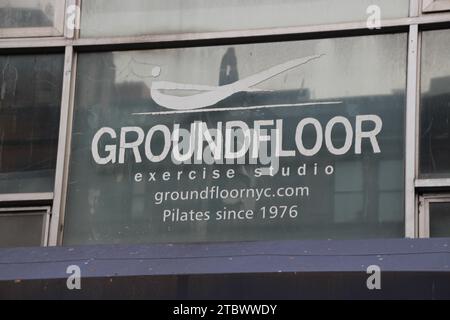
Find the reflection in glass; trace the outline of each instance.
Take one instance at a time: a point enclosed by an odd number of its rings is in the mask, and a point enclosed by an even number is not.
[[[434,203],[430,203],[429,209],[430,218],[429,216],[430,222],[430,237],[450,237],[450,203],[442,202],[438,202]]]
[[[81,37],[116,36],[202,32],[238,30],[325,24],[358,21],[366,21],[369,16],[367,12],[374,4],[380,8],[383,19],[407,17],[409,12],[409,0],[262,0],[130,0],[126,1],[118,0],[90,0],[84,2],[82,8],[82,18]]]
[[[49,192],[53,191],[54,175],[58,138],[59,119],[62,88],[63,64],[63,55],[55,54],[47,54],[45,55],[24,55],[10,56],[0,55],[0,193],[14,193]]]
[[[0,248],[5,247],[38,247],[42,245],[42,234],[45,222],[45,218],[43,214],[21,214],[15,213],[6,215],[0,213]]]
[[[79,55],[64,238],[64,244],[173,242],[271,240],[317,238],[358,238],[403,237],[404,229],[403,191],[404,131],[404,118],[406,75],[406,34],[387,35],[288,42],[157,50],[99,53],[83,53]],[[355,153],[355,140],[344,155],[331,155],[324,146],[312,157],[298,155],[281,158],[280,167],[290,168],[290,175],[256,177],[254,171],[262,164],[174,164],[170,156],[159,162],[150,162],[145,156],[144,142],[136,151],[144,157],[136,162],[136,154],[129,150],[123,154],[123,164],[118,160],[119,152],[118,139],[122,127],[140,127],[146,132],[159,124],[172,129],[176,123],[187,129],[194,121],[204,121],[210,127],[217,127],[218,122],[242,121],[252,128],[255,121],[282,120],[283,150],[296,150],[296,128],[300,120],[309,117],[316,119],[324,127],[334,117],[345,117],[355,129],[355,118],[360,115],[376,115],[382,119],[382,129],[378,136],[381,153],[374,153],[371,143],[363,142],[361,154]],[[262,208],[273,206],[299,206],[299,215],[294,219],[263,220],[260,216],[251,221],[226,220],[190,221],[179,222],[164,221],[165,210],[215,213],[222,210],[250,210],[261,213]],[[240,190],[307,186],[311,193],[290,197],[248,197],[157,201],[156,195],[181,191],[199,191],[214,186],[221,189],[236,189]],[[115,161],[100,165],[93,160],[92,145],[98,146],[99,157],[106,157],[108,148],[116,148]],[[346,142],[344,126],[336,126],[333,130],[333,142],[339,148]],[[151,144],[151,151],[158,155],[164,150],[164,136],[159,132]],[[93,145],[93,138],[104,126],[113,129],[117,139],[107,135]],[[313,148],[315,135],[310,126],[304,130],[305,148]],[[205,102],[205,107],[194,112],[182,109],[193,101],[191,109]],[[193,170],[206,174],[191,180],[185,173]],[[222,174],[229,169],[235,170],[235,178],[228,179]],[[331,165],[336,169],[334,174],[326,175],[323,168]],[[170,172],[172,178],[168,181],[161,180],[164,172]],[[212,170],[222,171],[221,179],[215,179]],[[172,88],[154,91],[157,86],[168,86]],[[366,124],[363,130],[372,130],[373,126]],[[136,180],[136,173],[142,173],[142,179]],[[130,134],[130,141],[137,139],[137,135]],[[314,175],[315,165],[321,173]],[[179,180],[176,176],[180,171],[184,172]],[[307,174],[299,174],[305,166]],[[220,96],[219,102],[210,102]]]
[[[39,27],[51,27],[54,25],[55,13],[55,7],[56,1],[62,1],[60,0],[0,0],[0,28],[16,28]]]
[[[441,30],[439,31],[428,31],[423,33],[421,77],[420,131],[420,175],[423,177],[450,177],[450,57],[450,30]]]

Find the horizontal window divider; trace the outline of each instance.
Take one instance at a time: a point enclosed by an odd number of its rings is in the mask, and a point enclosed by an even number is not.
[[[22,48],[26,49],[35,48],[64,47],[71,44],[72,40],[60,37],[56,38],[47,38],[49,37],[41,38],[35,38],[11,39],[0,39],[0,49],[20,49]]]
[[[54,27],[32,27],[28,28],[8,28],[0,29],[0,38],[10,39],[31,37],[35,37],[36,35],[40,36],[53,37],[61,36],[63,32]]]
[[[53,192],[49,192],[47,193],[29,193],[7,194],[0,194],[0,204],[6,202],[25,202],[30,201],[28,202],[37,201],[52,201],[54,196]]]
[[[394,28],[398,31],[407,31],[410,18],[400,24],[398,20],[384,22],[381,29],[377,30],[371,30],[367,28],[366,22],[362,22],[341,24],[294,27],[246,30],[236,31],[210,32],[187,33],[173,34],[148,35],[119,37],[87,38],[76,39],[73,43],[74,47],[95,47],[117,45],[136,44],[169,43],[173,42],[177,43],[185,43],[193,41],[222,40],[234,40],[238,42],[248,43],[252,38],[276,37],[280,37],[277,41],[290,40],[289,38],[280,38],[284,36],[295,36],[295,39],[310,38],[335,37],[341,36],[347,34],[351,35],[352,31],[362,35],[367,35],[392,32]],[[450,15],[449,15],[446,21],[450,21]]]
[[[435,188],[450,187],[450,178],[430,178],[426,179],[416,179],[415,182],[415,187],[418,188]]]
[[[50,206],[14,206],[16,207],[6,208],[0,208],[0,215],[3,216],[9,215],[13,216],[18,214],[16,213],[18,213],[23,216],[37,215],[41,215],[45,212],[46,214],[50,214],[51,210]]]

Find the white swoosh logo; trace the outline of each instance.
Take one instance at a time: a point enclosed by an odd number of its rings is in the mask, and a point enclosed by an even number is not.
[[[161,81],[153,81],[151,88],[151,97],[159,105],[168,109],[181,111],[201,109],[207,107],[212,106],[236,93],[240,92],[259,91],[256,89],[250,89],[254,86],[270,79],[277,75],[305,64],[313,60],[321,58],[323,55],[315,55],[292,60],[282,64],[273,67],[246,78],[227,85],[219,86],[210,86],[183,84],[173,82]],[[188,96],[175,96],[162,93],[161,90],[187,90],[208,91],[197,94]]]

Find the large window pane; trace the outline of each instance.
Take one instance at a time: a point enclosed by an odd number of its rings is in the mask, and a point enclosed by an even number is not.
[[[65,0],[0,0],[0,37],[12,37],[35,36],[48,36],[62,34],[62,28]]]
[[[404,237],[403,187],[404,183],[404,121],[407,39],[405,34],[288,42],[105,53],[83,53],[79,54],[64,239],[65,244],[168,242],[268,240],[318,238],[357,238]],[[232,151],[244,150],[242,162],[223,162],[226,145]],[[189,163],[177,164],[178,141],[185,147],[180,153],[188,155]],[[194,123],[211,129],[202,135],[210,136],[207,144]],[[226,125],[242,125],[242,130],[235,129],[225,130]],[[256,140],[269,135],[270,143]],[[211,163],[211,147],[217,162]],[[300,123],[309,122],[302,132]],[[256,162],[250,162],[254,151]],[[258,174],[261,167],[267,175]],[[196,146],[195,156],[189,152]],[[323,133],[323,142],[317,137]],[[213,139],[217,144],[208,146]]]
[[[409,0],[262,0],[130,0],[126,1],[118,0],[84,0],[82,7],[82,24],[81,33],[82,37],[115,36],[200,32],[237,30],[308,25],[326,24],[355,21],[366,21],[369,16],[367,10],[369,6],[378,5],[383,19],[407,17],[409,10]]]
[[[450,177],[450,64],[450,30],[441,30],[439,31],[428,31],[423,33],[422,58],[421,93],[420,124],[420,173],[422,177]]]
[[[24,55],[10,56],[0,55],[0,193],[45,192],[53,191],[54,175],[58,138],[59,119],[62,87],[63,65],[63,54],[47,54],[45,55]]]

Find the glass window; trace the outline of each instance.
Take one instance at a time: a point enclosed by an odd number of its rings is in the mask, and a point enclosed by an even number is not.
[[[50,211],[50,207],[43,207],[39,208],[24,208],[8,209],[0,208],[0,247],[36,247],[46,245],[46,229],[48,225],[48,219]]]
[[[44,55],[0,55],[0,193],[19,193],[52,192],[53,190],[59,126],[59,122],[64,58],[62,54],[48,54]]]
[[[420,173],[421,177],[450,177],[450,171],[450,63],[450,30],[440,30],[438,31],[428,31],[423,33],[422,54],[421,96],[420,119]]]
[[[0,0],[0,37],[16,37],[39,36],[51,36],[62,35],[64,14],[64,0]]]
[[[429,211],[430,237],[450,237],[450,202],[432,202],[429,206]]]
[[[127,1],[117,0],[84,0],[82,6],[82,15],[81,36],[85,37],[141,35],[146,34],[164,34],[223,31],[326,24],[368,20],[373,4],[379,7],[382,19],[407,17],[409,12],[409,0],[262,0],[131,0]]]
[[[404,123],[406,68],[406,34],[273,43],[125,52],[85,53],[79,55],[64,238],[64,244],[272,240],[314,238],[352,238],[403,237],[404,227],[403,195]],[[230,152],[245,151],[236,162]]]
[[[423,0],[422,7],[422,11],[426,13],[429,12],[443,11],[447,11],[450,10],[450,0]]]
[[[404,33],[387,35],[286,42],[123,52],[83,53],[79,54],[64,239],[65,244],[272,240],[317,238],[359,238],[404,237],[404,123],[407,37]]]

